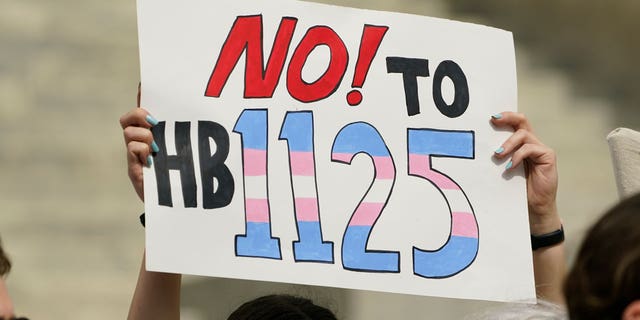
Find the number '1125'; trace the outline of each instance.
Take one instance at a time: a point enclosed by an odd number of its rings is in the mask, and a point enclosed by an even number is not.
[[[443,246],[436,250],[423,250],[413,246],[413,270],[416,275],[427,278],[441,278],[450,277],[464,270],[472,264],[478,252],[479,239],[478,226],[472,206],[462,188],[446,174],[433,169],[431,161],[433,157],[474,159],[474,132],[408,128],[407,132],[408,174],[428,181],[440,191],[450,210],[451,228],[449,238]],[[400,252],[367,249],[370,233],[384,209],[393,189],[396,177],[396,167],[392,156],[383,138],[374,126],[364,122],[354,122],[344,126],[334,138],[331,154],[332,162],[349,164],[357,154],[367,155],[373,163],[374,177],[368,190],[374,187],[388,189],[386,196],[367,191],[353,212],[342,239],[342,265],[346,270],[396,273],[400,272]],[[314,121],[312,111],[286,112],[278,140],[285,140],[288,147],[289,167],[298,239],[293,244],[294,261],[301,262],[334,263],[333,242],[323,239],[317,188],[314,140]],[[280,239],[272,236],[267,177],[267,141],[268,111],[264,109],[245,109],[232,130],[241,136],[243,169],[245,216],[245,233],[235,236],[235,256],[281,259]],[[225,163],[229,150],[229,137],[225,128],[215,122],[198,121],[198,133],[203,202],[204,209],[220,208],[229,205],[234,192],[234,179]],[[193,161],[189,136],[190,122],[176,122],[176,155],[167,155],[164,134],[165,123],[161,122],[151,130],[160,149],[155,157],[154,166],[157,184],[159,205],[173,206],[168,170],[180,170],[185,207],[196,207],[196,188]],[[212,156],[209,137],[216,143],[216,149]],[[216,189],[213,184],[214,178],[219,183]]]

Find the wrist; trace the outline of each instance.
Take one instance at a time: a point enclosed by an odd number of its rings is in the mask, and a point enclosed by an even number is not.
[[[545,209],[536,209],[530,208],[529,220],[530,224],[530,231],[532,235],[541,235],[549,233],[557,230],[561,228],[562,222],[560,218],[555,204]]]

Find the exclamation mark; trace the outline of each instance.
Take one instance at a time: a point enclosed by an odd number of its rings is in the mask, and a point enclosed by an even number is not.
[[[383,38],[389,27],[383,26],[365,25],[363,31],[360,47],[352,84],[352,88],[362,88],[369,70],[371,63],[377,52]],[[358,90],[351,90],[347,95],[347,101],[350,106],[355,106],[360,104],[363,98],[361,92]]]

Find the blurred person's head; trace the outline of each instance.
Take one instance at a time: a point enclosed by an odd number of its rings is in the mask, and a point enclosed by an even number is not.
[[[13,317],[14,313],[13,304],[8,293],[4,280],[6,276],[9,272],[11,268],[11,262],[7,257],[2,247],[2,244],[0,240],[0,319],[9,319]]]
[[[279,294],[264,296],[245,303],[241,306],[228,317],[228,320],[336,320],[335,315],[329,310],[323,307],[316,305],[309,299],[288,295]]]
[[[640,193],[621,202],[610,210],[588,231],[579,251],[573,267],[570,271],[565,284],[565,293],[570,319],[582,320],[587,319],[605,320],[610,319],[640,319]]]

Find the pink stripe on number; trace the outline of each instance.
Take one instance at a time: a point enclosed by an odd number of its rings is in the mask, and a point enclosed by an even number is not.
[[[461,190],[459,186],[446,176],[431,169],[429,156],[416,154],[409,154],[409,173],[423,177],[434,183],[441,189]]]
[[[332,153],[332,160],[337,160],[349,163],[353,157],[353,154],[347,153]]]
[[[295,198],[296,217],[298,221],[317,222],[319,221],[318,203],[316,198]]]
[[[246,216],[247,222],[251,222],[268,223],[270,222],[269,217],[269,205],[267,199],[246,199],[245,204]]]
[[[293,175],[300,176],[315,176],[313,152],[290,152],[290,161],[291,171]]]
[[[263,150],[245,148],[243,151],[243,156],[244,176],[261,176],[266,175],[267,167],[266,158],[267,160],[267,151]]]
[[[359,205],[354,214],[348,226],[372,226],[378,217],[382,209],[383,209],[384,203],[370,203],[364,202]]]
[[[473,238],[478,238],[478,227],[474,215],[470,213],[464,212],[452,212],[452,229],[451,236],[457,236]]]
[[[391,157],[374,156],[373,159],[375,167],[376,173],[376,179],[394,179],[395,175],[395,168]]]

